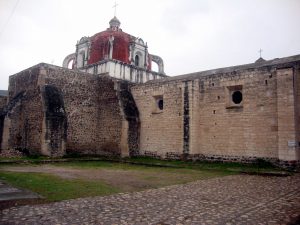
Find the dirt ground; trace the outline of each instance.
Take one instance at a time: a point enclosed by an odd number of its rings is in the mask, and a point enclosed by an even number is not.
[[[43,173],[55,175],[62,178],[67,179],[101,180],[102,181],[109,185],[120,188],[124,192],[138,191],[150,188],[154,188],[180,183],[185,183],[199,179],[203,178],[203,174],[192,171],[178,170],[171,171],[155,170],[128,170],[116,169],[96,168],[98,169],[90,168],[86,169],[65,167],[60,166],[46,165],[40,165],[38,166],[9,166],[1,167],[0,171],[23,172]]]

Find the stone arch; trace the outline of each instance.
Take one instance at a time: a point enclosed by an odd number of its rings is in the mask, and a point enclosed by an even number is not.
[[[162,74],[166,74],[164,72],[164,63],[161,57],[160,57],[156,55],[151,55],[151,60],[157,64],[158,66],[158,72]]]
[[[69,54],[68,57],[67,55],[63,61],[63,65],[61,65],[65,68],[68,68],[69,63],[73,60],[75,60],[75,53],[71,53],[73,54]]]

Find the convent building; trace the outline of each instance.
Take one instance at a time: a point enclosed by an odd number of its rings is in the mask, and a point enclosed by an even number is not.
[[[70,154],[85,155],[117,156],[126,157],[141,155],[161,158],[178,159],[230,161],[250,162],[258,158],[285,165],[300,165],[300,55],[270,60],[259,59],[254,63],[170,77],[165,74],[163,61],[161,57],[150,53],[146,42],[122,31],[119,20],[115,17],[109,23],[109,28],[90,37],[83,37],[77,42],[75,52],[66,57],[62,67],[41,63],[9,77],[8,92],[0,92],[0,134],[1,154],[7,151],[58,157]],[[158,72],[152,71],[153,63],[157,64]]]

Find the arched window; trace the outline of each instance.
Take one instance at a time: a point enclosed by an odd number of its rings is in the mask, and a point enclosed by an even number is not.
[[[135,66],[139,66],[139,56],[137,54],[135,57]]]

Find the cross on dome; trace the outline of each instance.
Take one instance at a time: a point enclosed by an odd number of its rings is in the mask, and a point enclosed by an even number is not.
[[[114,17],[116,17],[116,11],[118,4],[117,5],[116,0],[114,6],[113,4],[114,12]]]
[[[261,58],[262,52],[264,50],[261,49],[258,51],[260,55],[260,59]]]
[[[116,16],[116,9],[118,5],[115,0],[115,3],[113,7],[114,9],[115,7],[114,12],[114,17],[110,20],[109,25],[110,23],[110,28],[115,31],[119,30],[120,24],[121,24],[119,20]]]

